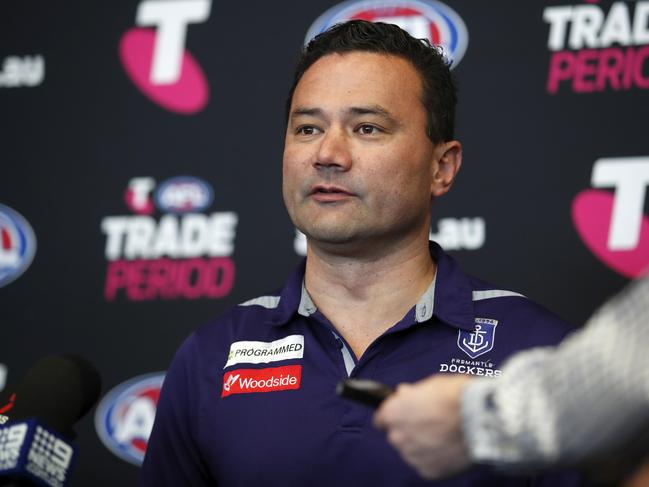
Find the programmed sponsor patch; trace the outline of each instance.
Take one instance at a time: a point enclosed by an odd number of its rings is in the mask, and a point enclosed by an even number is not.
[[[304,335],[292,335],[281,339],[270,342],[254,341],[240,341],[232,343],[229,351],[228,358],[224,368],[241,363],[250,363],[254,364],[267,363],[291,359],[299,359],[303,358],[304,348]]]
[[[224,373],[223,384],[221,397],[226,397],[233,394],[262,393],[299,389],[301,384],[301,365],[292,365],[279,367],[260,369],[238,369]]]

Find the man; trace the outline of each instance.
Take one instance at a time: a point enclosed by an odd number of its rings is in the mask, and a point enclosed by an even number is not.
[[[431,200],[448,192],[461,165],[461,144],[452,137],[456,92],[448,66],[438,50],[391,25],[355,21],[333,27],[309,43],[300,60],[289,98],[283,169],[283,198],[293,222],[307,237],[307,257],[279,293],[245,302],[188,338],[175,357],[165,380],[143,470],[144,485],[354,485],[418,485],[426,483],[392,449],[382,433],[373,427],[371,409],[335,396],[336,383],[347,376],[377,380],[392,386],[445,370],[489,376],[499,376],[498,364],[517,349],[557,343],[570,329],[565,323],[517,293],[501,290],[465,275],[437,245],[428,243]],[[459,486],[490,485],[507,486],[529,485],[530,479],[503,477],[478,467],[445,485]],[[575,485],[579,479],[566,473],[534,479],[535,485]]]
[[[633,284],[599,310],[582,330],[570,336],[559,347],[536,349],[517,354],[505,364],[503,378],[489,381],[464,377],[439,375],[409,386],[403,386],[382,404],[375,417],[377,426],[387,430],[389,438],[405,459],[425,477],[437,478],[465,468],[472,462],[493,464],[502,469],[537,470],[561,463],[593,468],[592,463],[604,464],[598,475],[621,479],[649,455],[649,337],[647,330],[649,319],[649,277]],[[649,472],[644,470],[644,486],[649,479]]]

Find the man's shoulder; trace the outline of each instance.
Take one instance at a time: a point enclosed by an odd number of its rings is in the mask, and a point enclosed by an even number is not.
[[[203,340],[217,340],[225,342],[237,339],[248,340],[263,340],[278,333],[276,325],[289,322],[300,305],[305,262],[303,260],[292,272],[283,286],[272,291],[250,298],[230,307],[215,318],[195,331],[194,335]]]
[[[196,330],[195,334],[202,338],[222,335],[225,333],[231,333],[244,330],[250,327],[257,330],[268,326],[272,324],[277,314],[281,301],[281,296],[279,291],[264,294],[244,301],[229,307],[215,318]]]
[[[251,318],[256,320],[261,317],[270,320],[277,312],[282,302],[281,289],[273,292],[263,294],[246,300],[230,307],[220,316],[215,321],[241,322]]]
[[[246,340],[272,340],[273,330],[273,325],[281,299],[279,292],[265,294],[229,307],[215,318],[196,329],[186,338],[176,353],[176,360],[192,362],[201,362],[210,357],[216,357],[226,354],[234,342]]]
[[[517,289],[494,284],[464,272],[458,262],[434,242],[430,242],[431,254],[438,263],[439,280],[437,284],[439,290],[435,290],[437,314],[443,318],[463,323],[464,328],[471,328],[473,319],[487,319],[498,322],[499,333],[505,330],[517,335],[519,330],[523,330],[534,338],[538,338],[536,345],[555,342],[574,329],[571,325]]]
[[[492,284],[477,278],[471,277],[474,310],[476,317],[491,318],[496,320],[513,335],[525,336],[536,345],[552,344],[561,339],[570,332],[574,331],[575,327],[542,305],[536,302],[530,297],[516,290]]]

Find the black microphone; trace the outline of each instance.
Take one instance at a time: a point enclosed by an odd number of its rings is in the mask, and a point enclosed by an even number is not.
[[[40,360],[29,369],[14,391],[5,395],[5,400],[0,403],[0,485],[35,485],[61,487],[67,484],[77,448],[71,441],[76,435],[72,426],[87,413],[98,400],[101,388],[101,381],[97,370],[87,361],[78,355],[64,354],[46,357]]]

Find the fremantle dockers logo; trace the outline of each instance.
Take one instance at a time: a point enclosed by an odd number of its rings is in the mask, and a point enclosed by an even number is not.
[[[492,350],[495,342],[495,331],[498,321],[496,320],[484,318],[475,318],[475,330],[471,332],[460,330],[458,334],[458,338],[457,343],[459,348],[466,353],[469,357],[473,359]]]

